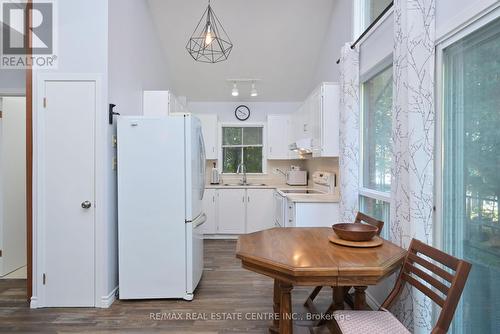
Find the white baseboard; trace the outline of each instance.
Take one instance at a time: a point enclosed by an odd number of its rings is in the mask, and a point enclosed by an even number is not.
[[[366,291],[365,292],[366,298],[366,302],[371,309],[374,310],[379,310],[381,305],[371,294]]]
[[[32,296],[30,300],[30,308],[35,309],[39,308],[38,302],[38,298],[34,296]]]
[[[118,290],[118,286],[117,286],[106,296],[102,296],[101,299],[101,303],[99,307],[102,308],[109,308],[113,303],[116,299],[117,294]]]

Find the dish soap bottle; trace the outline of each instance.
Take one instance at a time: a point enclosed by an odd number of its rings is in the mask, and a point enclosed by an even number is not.
[[[211,175],[211,184],[219,184],[220,182],[219,173],[216,167],[216,163],[214,161]]]

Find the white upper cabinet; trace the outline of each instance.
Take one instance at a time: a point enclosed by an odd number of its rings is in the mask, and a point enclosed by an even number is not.
[[[202,130],[203,134],[207,160],[214,160],[218,159],[218,116],[215,114],[197,114],[196,117],[200,119],[202,126]]]
[[[144,116],[151,116],[155,117],[162,116],[166,116],[174,114],[188,114],[189,112],[186,106],[170,91],[143,91],[143,112]]]
[[[290,136],[289,134],[290,130],[290,115],[269,115],[267,118],[267,158],[271,160],[283,160],[290,159],[290,150],[289,152]]]
[[[312,139],[313,147],[313,157],[339,157],[339,85],[336,83],[323,83],[313,91],[299,109],[291,117],[292,138],[291,142],[302,139]]]
[[[317,149],[313,151],[313,156],[328,157],[339,157],[339,145],[340,135],[339,130],[340,114],[339,110],[340,104],[340,87],[338,83],[324,83],[321,87],[321,100],[317,105],[319,108],[319,126],[318,131]]]

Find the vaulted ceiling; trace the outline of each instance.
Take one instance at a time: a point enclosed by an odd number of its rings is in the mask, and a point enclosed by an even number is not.
[[[201,63],[194,61],[185,49],[186,44],[208,3],[208,0],[149,0],[150,10],[161,41],[163,45],[172,83],[177,95],[187,96],[190,101],[229,101],[233,100],[278,101],[299,101],[304,99],[311,87],[311,82],[329,24],[334,0],[211,0],[212,7],[235,46],[227,61],[214,64]],[[240,85],[240,95],[237,99],[231,96],[232,84],[226,80],[235,78],[254,78],[262,80],[256,84],[260,95],[256,98],[250,98],[250,84]]]

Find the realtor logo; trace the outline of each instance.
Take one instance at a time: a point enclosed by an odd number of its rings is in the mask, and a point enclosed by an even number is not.
[[[26,1],[0,0],[1,8],[1,18],[2,22],[1,31],[1,56],[0,67],[5,68],[15,68],[19,69],[31,66],[39,68],[54,68],[57,58],[55,54],[55,5],[54,0],[33,1],[29,9]],[[28,43],[28,34],[31,34],[31,49]]]

